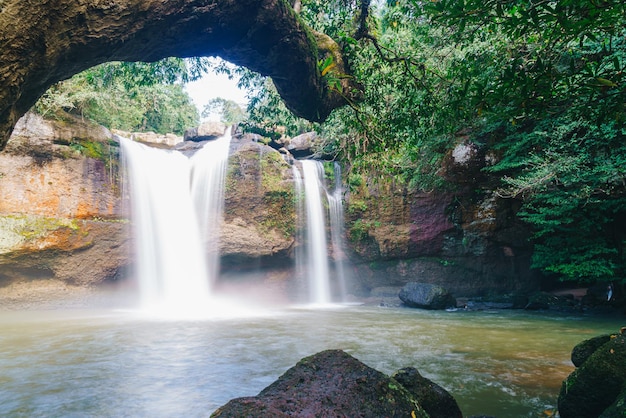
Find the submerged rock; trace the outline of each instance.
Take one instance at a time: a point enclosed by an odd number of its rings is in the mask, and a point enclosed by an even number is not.
[[[410,307],[435,310],[438,309],[443,309],[456,306],[456,299],[443,287],[427,283],[409,282],[402,289],[399,294],[399,298],[404,302],[404,304]]]
[[[463,415],[455,399],[443,388],[420,374],[418,370],[412,367],[409,367],[398,370],[392,377],[413,394],[421,405],[431,418],[462,418]]]
[[[576,363],[583,361],[576,370],[567,377],[562,386],[558,399],[558,407],[561,418],[620,417],[626,416],[626,335],[622,332],[608,336],[608,341],[605,336],[585,341],[575,347],[572,356],[576,353]]]
[[[418,397],[397,380],[373,369],[341,350],[327,350],[303,359],[285,373],[275,382],[263,390],[255,397],[248,397],[233,399],[213,413],[211,417],[350,417],[428,417],[428,414],[419,402]],[[438,390],[422,386],[424,398],[435,399],[428,394],[431,389],[438,392]],[[412,385],[416,382],[411,378],[403,379]],[[408,374],[401,372],[403,377]],[[447,415],[453,417],[458,415]]]

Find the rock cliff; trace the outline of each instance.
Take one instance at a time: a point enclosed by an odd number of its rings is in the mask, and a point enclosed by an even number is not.
[[[479,296],[537,289],[539,277],[530,270],[531,249],[527,241],[528,231],[515,216],[519,203],[512,199],[501,199],[489,187],[488,179],[480,178],[480,168],[485,166],[485,156],[475,152],[474,148],[462,144],[452,151],[444,167],[444,174],[457,187],[455,192],[417,192],[402,184],[375,174],[348,178],[346,221],[355,274],[360,279],[352,283],[354,292],[364,294],[380,287],[401,286],[414,281],[441,285],[457,296]]]
[[[35,277],[53,279],[69,284],[92,285],[122,278],[131,258],[132,245],[125,208],[129,207],[120,178],[118,145],[107,130],[71,117],[51,122],[28,113],[20,122],[5,151],[0,154],[0,281],[5,284]],[[392,294],[409,282],[430,283],[445,287],[456,297],[503,293],[537,288],[537,280],[529,268],[530,249],[526,242],[526,231],[515,217],[516,201],[499,199],[488,187],[463,186],[459,179],[475,178],[481,155],[465,152],[467,158],[451,153],[446,173],[461,186],[455,193],[419,193],[385,178],[373,182],[374,175],[346,179],[346,223],[349,263],[348,293],[361,297],[380,294],[380,289]],[[261,286],[277,286],[282,293],[294,288],[296,235],[295,197],[291,159],[253,135],[236,135],[232,140],[226,183],[225,209],[220,248],[224,281],[237,281],[245,273],[261,272]],[[187,153],[199,144],[187,142],[176,146]],[[175,139],[155,138],[160,147]]]
[[[283,264],[291,260],[295,237],[295,213],[293,179],[291,166],[285,161],[280,153],[272,148],[244,137],[233,141],[226,179],[225,212],[220,245],[224,267],[229,268],[244,265],[258,265],[258,263]]]
[[[5,151],[0,154],[0,283],[4,286],[13,283],[45,278],[78,285],[92,285],[117,278],[129,261],[129,236],[122,212],[123,205],[120,192],[118,147],[111,140],[111,134],[104,128],[86,123],[70,116],[52,123],[30,113],[21,119]]]

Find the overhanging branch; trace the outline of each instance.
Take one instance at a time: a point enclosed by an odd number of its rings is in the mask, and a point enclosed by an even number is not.
[[[83,2],[72,0],[59,0],[43,2],[25,2],[21,0],[4,0],[0,14],[0,148],[4,148],[15,123],[51,85],[90,67],[108,61],[153,61],[167,57],[218,56],[272,78],[287,107],[297,115],[313,121],[323,121],[333,109],[345,104],[345,99],[326,85],[317,66],[319,57],[328,52],[328,36],[323,42],[304,25],[287,0],[219,0],[211,2],[204,0],[118,0]]]

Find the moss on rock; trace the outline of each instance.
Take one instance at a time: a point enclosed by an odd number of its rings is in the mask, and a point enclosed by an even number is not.
[[[626,335],[620,333],[610,335],[608,341],[601,345],[591,354],[584,361],[563,383],[558,400],[559,413],[562,418],[576,418],[626,416],[626,405],[622,402],[626,387]],[[589,346],[595,345],[598,341],[592,343],[586,342],[581,343]],[[621,404],[622,409],[618,410]]]

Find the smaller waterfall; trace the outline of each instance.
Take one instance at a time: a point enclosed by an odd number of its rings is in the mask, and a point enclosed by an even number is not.
[[[310,160],[303,160],[300,162],[302,174],[294,164],[294,176],[298,201],[298,216],[300,227],[304,232],[299,234],[298,240],[301,244],[296,255],[297,268],[299,275],[305,277],[308,284],[309,302],[315,304],[330,304],[333,300],[332,294],[339,294],[339,298],[342,302],[345,294],[344,252],[343,229],[343,210],[340,166],[335,163],[335,184],[331,192],[326,191],[324,184],[324,168],[322,162]],[[329,258],[329,247],[328,230],[330,230],[330,243],[332,247],[333,258]],[[335,280],[331,280],[331,266],[334,274]],[[330,228],[326,227],[328,218]],[[328,203],[328,210],[324,206]]]
[[[119,138],[127,169],[131,196],[131,215],[136,245],[137,274],[140,290],[142,308],[152,311],[182,313],[206,309],[210,298],[210,285],[217,271],[217,242],[223,202],[223,180],[230,139],[228,135],[217,140],[209,142],[190,159],[179,152],[157,149],[123,138]],[[214,258],[207,258],[207,245],[212,247],[210,253],[215,253]]]
[[[335,266],[335,272],[337,277],[338,292],[343,302],[347,292],[346,289],[346,263],[345,244],[343,236],[345,227],[344,220],[343,197],[343,189],[341,175],[341,166],[336,162],[334,162],[334,188],[326,193],[329,206],[330,229],[333,259]]]
[[[331,298],[326,230],[325,215],[321,196],[323,176],[323,167],[320,162],[305,160],[302,164],[306,214],[307,260],[307,277],[309,284],[311,302],[318,304],[327,304],[331,302]]]

